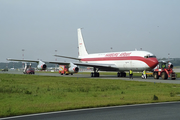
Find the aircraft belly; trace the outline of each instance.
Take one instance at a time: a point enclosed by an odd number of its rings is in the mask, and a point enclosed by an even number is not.
[[[136,60],[122,60],[120,61],[94,61],[82,62],[85,63],[94,63],[99,64],[97,63],[102,64],[115,64],[113,65],[117,66],[118,70],[121,71],[129,71],[131,69],[134,71],[142,71],[146,69],[146,70],[150,68],[149,67],[145,62]],[[107,70],[108,72],[108,68],[106,68],[102,70]],[[113,70],[112,68],[111,70]]]
[[[135,60],[122,60],[124,61],[119,61],[115,62],[115,63],[119,69],[120,70],[124,71],[122,70],[127,71],[131,69],[134,71],[143,71],[144,69],[148,69],[149,67],[147,64],[141,61]]]

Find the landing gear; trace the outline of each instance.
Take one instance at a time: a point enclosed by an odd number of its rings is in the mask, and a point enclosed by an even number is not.
[[[126,73],[124,72],[118,72],[117,75],[117,77],[126,77]]]
[[[91,77],[99,77],[99,73],[97,72],[92,72],[91,75]]]
[[[98,68],[94,68],[93,71],[95,72],[91,72],[91,77],[99,77],[99,71],[98,73],[99,69]]]

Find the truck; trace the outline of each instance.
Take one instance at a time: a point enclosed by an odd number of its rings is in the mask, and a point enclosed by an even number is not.
[[[4,71],[4,72],[9,70],[7,69],[9,68],[5,68],[0,71]]]
[[[159,79],[159,77],[160,77],[165,80],[169,78],[169,79],[174,80],[176,79],[176,74],[173,70],[173,64],[171,62],[167,61],[159,61],[159,64],[155,67],[153,72],[154,78],[155,79]]]
[[[66,65],[59,65],[59,74],[64,75],[62,74],[69,75],[68,68],[68,66]],[[73,75],[72,73],[71,75]]]
[[[71,63],[67,65],[59,65],[59,74],[64,75],[62,74],[69,75],[69,74],[73,75],[73,73],[78,73],[79,69],[76,64],[75,66],[73,63]]]
[[[25,65],[23,73],[26,74],[35,74],[35,69],[31,67],[31,64],[29,65],[28,66],[26,62]]]

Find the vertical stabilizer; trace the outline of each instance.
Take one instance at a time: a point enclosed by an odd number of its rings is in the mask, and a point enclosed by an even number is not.
[[[79,53],[79,57],[87,56],[88,55],[84,42],[81,31],[81,28],[79,28],[78,30],[77,28],[78,34],[78,43]]]

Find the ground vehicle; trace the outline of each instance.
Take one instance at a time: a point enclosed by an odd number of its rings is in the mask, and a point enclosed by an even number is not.
[[[34,70],[35,72],[34,68],[27,68],[25,72],[23,73],[26,74],[35,74]]]
[[[72,63],[69,64],[71,65],[59,65],[59,72],[61,75],[66,74],[64,75],[69,75],[69,74],[73,75],[73,73],[78,73],[79,69],[77,66]]]
[[[29,65],[28,66],[25,62],[25,65],[23,73],[26,74],[35,74],[35,69],[33,68],[31,68],[31,64]]]
[[[59,74],[64,75],[62,74],[69,75],[68,69],[67,65],[59,65]]]
[[[9,70],[7,69],[9,68],[5,68],[1,70],[4,71],[4,72]]]
[[[176,78],[176,75],[174,71],[173,72],[173,67],[172,62],[171,64],[168,60],[168,62],[164,61],[160,61],[159,63],[155,68],[153,73],[154,77],[154,79],[159,79],[159,77],[160,77],[165,80],[169,78],[173,80],[177,79]]]

